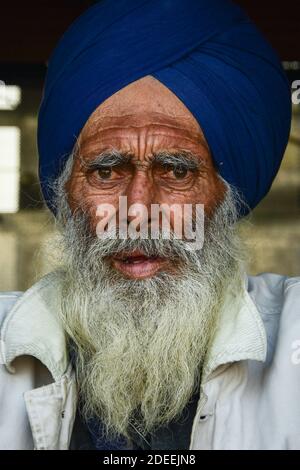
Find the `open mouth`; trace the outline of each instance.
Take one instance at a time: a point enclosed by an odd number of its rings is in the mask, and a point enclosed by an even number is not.
[[[158,256],[146,256],[143,252],[139,251],[135,251],[130,253],[119,253],[116,255],[111,257],[110,260],[113,267],[126,277],[133,279],[143,279],[148,278],[153,276],[160,271],[167,261],[166,259]]]

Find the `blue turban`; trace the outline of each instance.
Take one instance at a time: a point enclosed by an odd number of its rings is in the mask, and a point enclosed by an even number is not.
[[[238,188],[248,206],[253,209],[268,191],[279,168],[289,135],[291,116],[290,88],[277,56],[240,7],[226,0],[102,0],[89,9],[73,23],[61,39],[50,60],[39,114],[38,137],[40,181],[44,198],[51,210],[55,211],[51,184],[60,173],[76,142],[81,130],[92,113],[104,100],[130,83],[148,75],[152,75],[170,89],[186,106],[198,121],[208,142],[217,170],[226,181]]]

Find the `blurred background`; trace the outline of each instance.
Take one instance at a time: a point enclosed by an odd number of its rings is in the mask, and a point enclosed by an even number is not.
[[[77,16],[96,1],[61,0],[16,2],[12,0],[1,5],[0,58],[0,291],[11,290],[24,290],[50,268],[45,253],[48,242],[55,231],[53,218],[42,202],[37,173],[38,158],[36,141],[37,117],[49,55],[61,35]],[[292,130],[287,150],[281,168],[270,192],[253,213],[245,231],[250,249],[249,273],[276,272],[287,275],[300,275],[300,104],[293,104]],[[299,88],[294,89],[294,101],[300,102],[300,0],[280,0],[276,2],[249,0],[235,1],[243,6],[279,54],[292,86]]]

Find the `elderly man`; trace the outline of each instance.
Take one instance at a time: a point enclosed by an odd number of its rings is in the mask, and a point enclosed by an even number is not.
[[[290,90],[278,59],[241,9],[227,0],[118,0],[100,1],[77,20],[65,34],[51,57],[39,118],[40,179],[45,200],[55,215],[60,232],[61,265],[23,294],[11,293],[1,295],[1,401],[0,448],[16,449],[300,449],[300,421],[298,348],[300,335],[299,297],[300,281],[271,273],[247,278],[244,265],[245,251],[237,229],[237,221],[255,207],[268,191],[280,165],[289,134],[290,120]],[[191,231],[183,231],[190,215]],[[152,210],[155,205],[162,209],[156,216]]]

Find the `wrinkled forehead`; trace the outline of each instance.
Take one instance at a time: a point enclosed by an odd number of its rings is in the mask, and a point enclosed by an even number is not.
[[[81,132],[78,140],[79,144],[84,143],[91,139],[99,137],[99,133],[107,131],[118,131],[118,129],[143,129],[148,130],[154,127],[158,128],[167,128],[172,132],[183,133],[195,139],[201,138],[205,140],[200,125],[192,114],[179,98],[170,90],[155,78],[149,75],[130,84],[111,96],[106,100],[92,113]]]

